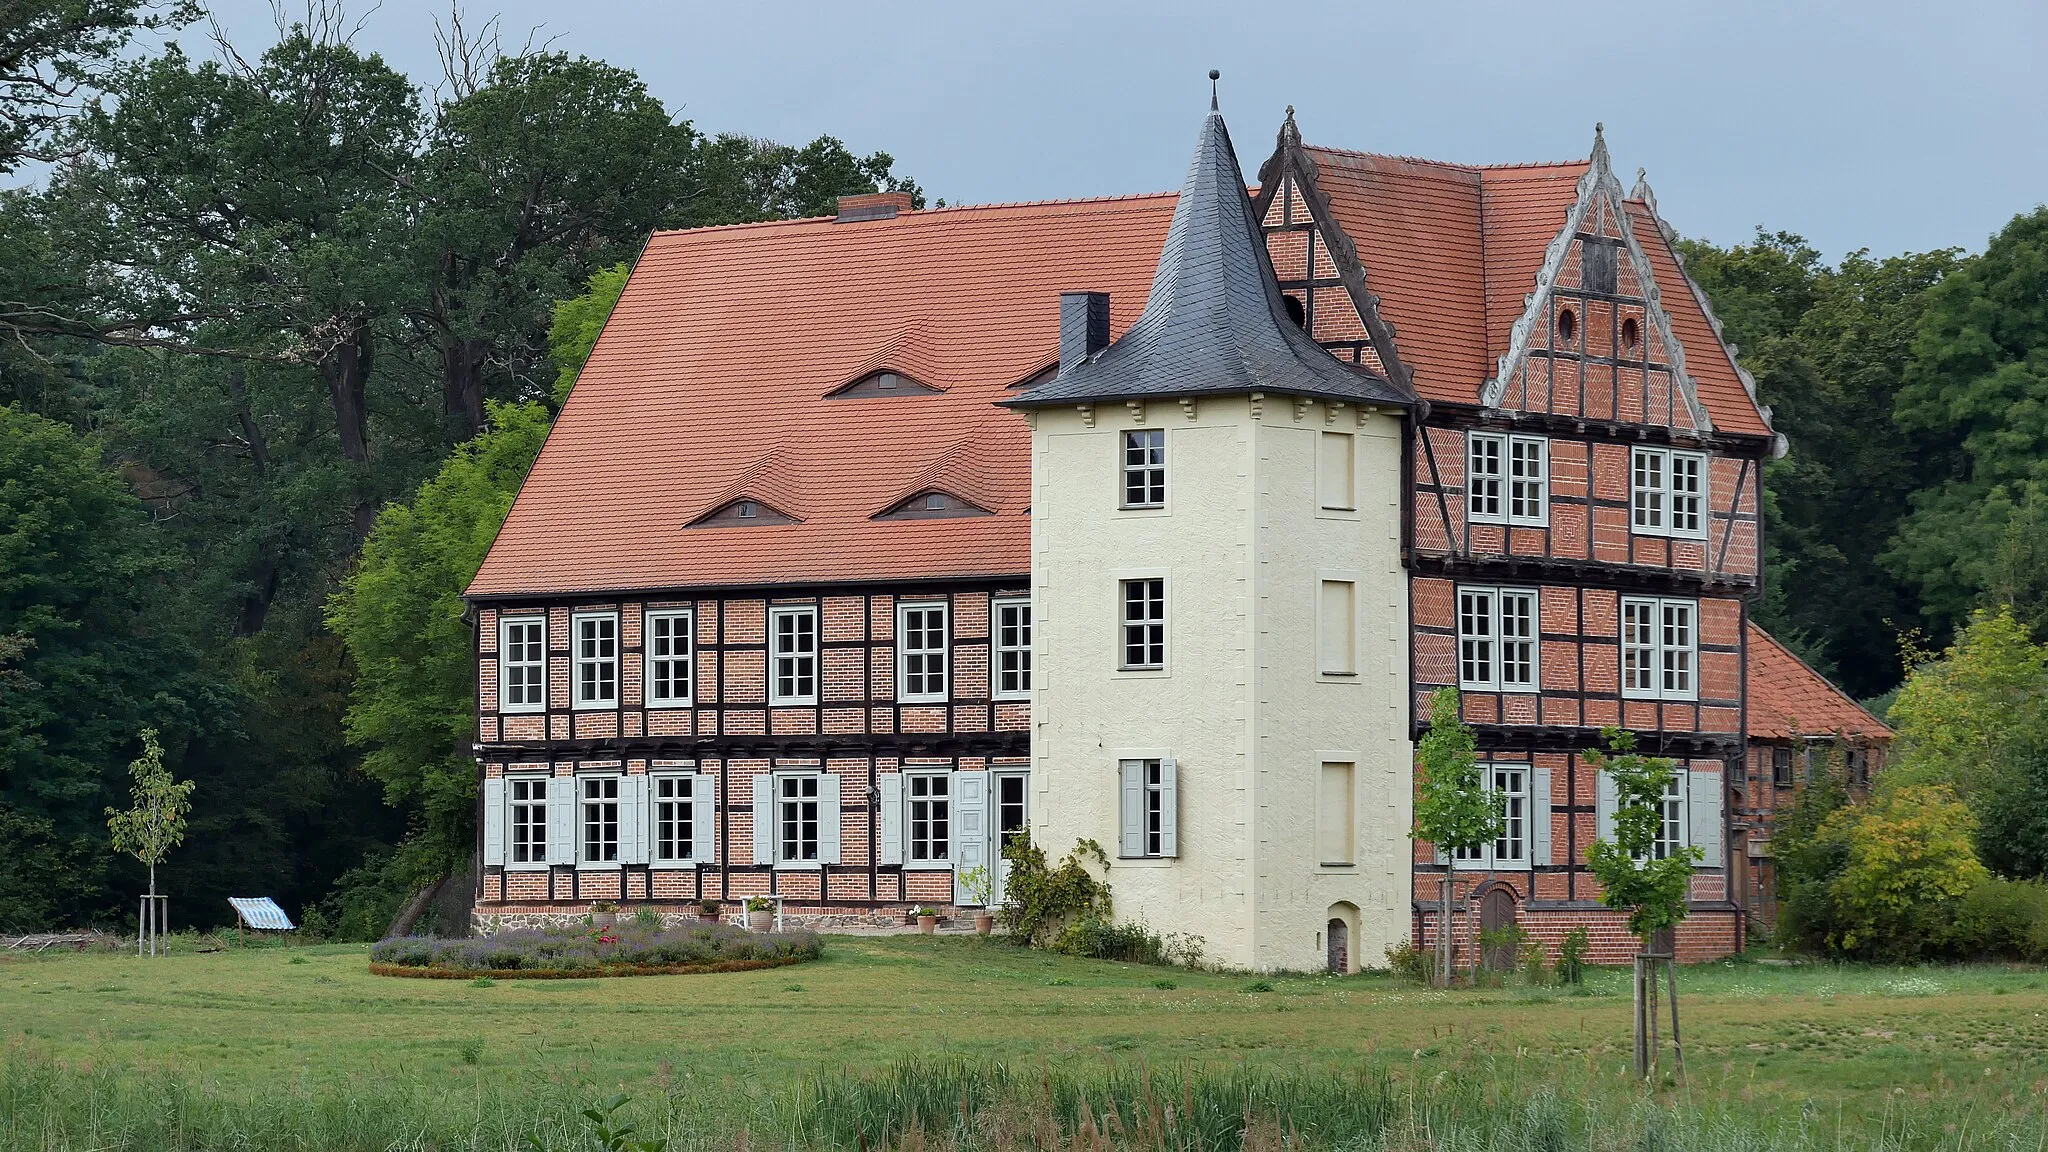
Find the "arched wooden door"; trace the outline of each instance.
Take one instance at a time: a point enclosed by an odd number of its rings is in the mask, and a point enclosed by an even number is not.
[[[1331,973],[1342,975],[1348,972],[1348,926],[1345,920],[1338,918],[1330,918],[1326,926],[1327,955],[1326,960],[1326,970]]]
[[[1516,923],[1515,902],[1511,893],[1505,888],[1497,887],[1488,891],[1482,899],[1480,920],[1482,932],[1490,934],[1502,932]],[[1499,944],[1487,949],[1483,962],[1488,969],[1504,971],[1513,969],[1516,960],[1512,944]]]

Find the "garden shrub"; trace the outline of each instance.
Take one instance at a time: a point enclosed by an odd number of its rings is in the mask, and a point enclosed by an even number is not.
[[[1087,870],[1091,860],[1106,871],[1110,861],[1099,843],[1088,839],[1079,840],[1056,867],[1049,866],[1045,853],[1025,835],[1019,833],[1003,846],[1003,856],[1012,865],[1005,887],[1007,901],[1000,914],[1007,931],[1019,942],[1038,948],[1052,947],[1069,925],[1084,920],[1110,921],[1112,913],[1109,884]]]
[[[1579,985],[1583,983],[1585,959],[1590,950],[1590,937],[1585,927],[1573,927],[1562,939],[1559,946],[1556,972],[1558,984]]]
[[[1199,962],[1202,949],[1200,938],[1184,934],[1157,935],[1142,923],[1117,923],[1093,916],[1085,916],[1068,924],[1051,943],[1050,950],[1067,955],[1132,963],[1193,966]]]
[[[1388,946],[1384,953],[1390,970],[1396,977],[1422,984],[1433,984],[1437,957],[1435,950],[1422,947],[1409,940],[1404,940],[1397,944]]]
[[[731,962],[810,960],[822,955],[823,943],[814,931],[755,933],[728,924],[700,923],[664,932],[635,923],[607,929],[563,928],[512,930],[486,937],[463,939],[412,937],[383,940],[372,949],[371,962],[403,968],[437,969],[455,972],[588,971],[594,974],[609,968],[702,966]]]
[[[1881,791],[1866,804],[1837,810],[1823,823],[1818,839],[1846,842],[1846,863],[1829,885],[1837,923],[1828,936],[1829,946],[1849,955],[1887,959],[1907,959],[1933,952],[1949,937],[1965,896],[1990,877],[1973,848],[1977,820],[1946,785],[1910,785]]]
[[[1955,951],[1962,956],[2011,959],[2035,962],[2048,961],[2048,882],[1990,877],[1973,887],[1964,898],[1956,914],[1951,941]]]

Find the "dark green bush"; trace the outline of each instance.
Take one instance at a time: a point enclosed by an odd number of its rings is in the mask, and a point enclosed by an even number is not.
[[[1994,877],[1974,886],[1964,899],[1954,921],[1948,944],[1956,954],[1968,957],[1995,958],[2040,962],[2048,960],[2048,883],[2038,879],[2014,880]]]
[[[729,924],[703,923],[661,932],[636,923],[603,930],[592,928],[556,928],[510,931],[483,938],[404,937],[382,941],[372,949],[372,961],[404,967],[506,972],[519,970],[594,971],[616,966],[677,966],[774,959],[815,959],[824,951],[820,937],[814,932],[753,933]]]

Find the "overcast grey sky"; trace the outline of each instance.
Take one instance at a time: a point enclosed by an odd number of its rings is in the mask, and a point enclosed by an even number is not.
[[[500,13],[509,42],[536,28],[560,48],[635,69],[672,111],[707,131],[739,131],[796,143],[833,133],[857,151],[885,150],[932,195],[957,203],[1134,193],[1177,186],[1208,96],[1207,69],[1222,69],[1222,105],[1247,170],[1264,158],[1288,103],[1312,144],[1480,163],[1581,157],[1600,119],[1620,172],[1646,167],[1664,213],[1681,231],[1726,243],[1746,238],[1757,224],[1803,233],[1832,257],[1864,245],[1878,255],[1950,245],[1977,248],[2011,216],[2048,199],[2047,6],[2015,0],[1933,3],[1612,2],[1184,3],[1048,0],[1001,4],[854,0],[700,4],[634,0],[465,0],[470,24]],[[446,0],[350,0],[351,12],[368,14],[358,40],[423,82],[436,75],[431,29]],[[215,11],[245,51],[273,38],[268,0],[212,0]]]

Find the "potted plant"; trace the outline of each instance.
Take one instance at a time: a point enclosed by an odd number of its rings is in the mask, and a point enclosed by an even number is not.
[[[934,933],[938,918],[937,910],[929,906],[922,906],[914,910],[920,934],[930,935]]]
[[[746,912],[747,926],[754,931],[768,931],[773,924],[774,901],[767,897],[757,896],[746,900]]]
[[[713,899],[704,899],[698,903],[699,920],[714,924],[722,919],[722,905],[720,901]]]
[[[591,923],[595,926],[601,928],[607,928],[615,926],[617,920],[618,906],[614,901],[599,901],[592,904],[590,912]]]
[[[960,883],[970,903],[976,907],[974,922],[976,933],[984,937],[991,933],[994,922],[992,903],[993,887],[992,878],[987,866],[977,865],[966,870],[961,874]]]

